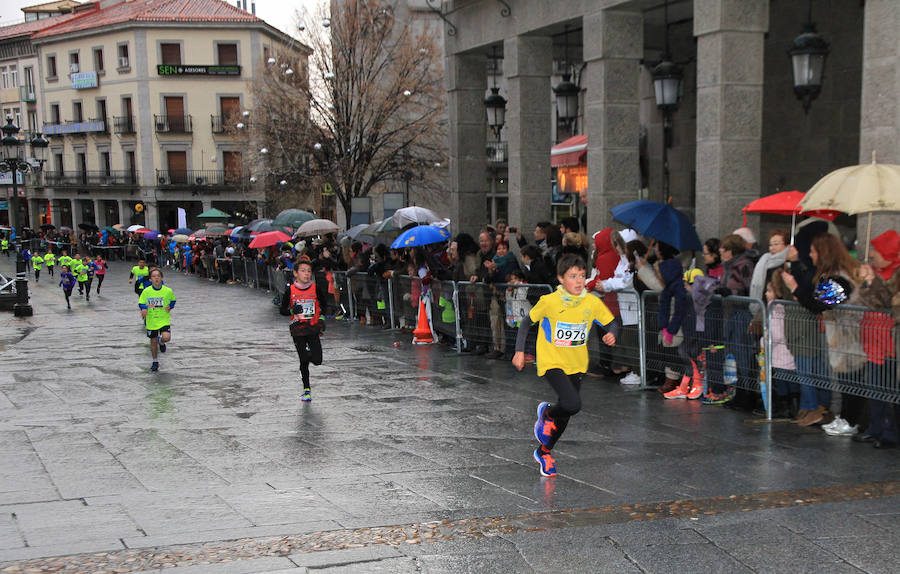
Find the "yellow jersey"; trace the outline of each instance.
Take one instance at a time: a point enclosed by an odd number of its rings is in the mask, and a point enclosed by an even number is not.
[[[560,291],[555,291],[540,298],[530,311],[530,317],[533,323],[539,323],[539,330],[536,347],[537,371],[540,377],[549,369],[561,369],[567,374],[585,373],[589,365],[587,342],[591,328],[595,322],[603,326],[610,324],[614,319],[613,315],[601,300],[590,293],[582,298],[570,298],[571,303],[566,304]]]

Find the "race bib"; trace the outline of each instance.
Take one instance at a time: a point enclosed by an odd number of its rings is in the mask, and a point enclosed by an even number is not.
[[[587,334],[587,323],[577,323],[557,322],[553,342],[554,346],[559,347],[572,347],[585,345]]]
[[[301,300],[297,300],[295,304],[301,305],[301,311],[298,316],[303,319],[312,319],[315,315],[315,299],[305,299]]]

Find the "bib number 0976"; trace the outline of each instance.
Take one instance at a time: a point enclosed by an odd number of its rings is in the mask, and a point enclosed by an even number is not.
[[[554,346],[567,347],[584,345],[586,341],[587,331],[585,323],[567,323],[559,322],[557,324],[554,336]]]

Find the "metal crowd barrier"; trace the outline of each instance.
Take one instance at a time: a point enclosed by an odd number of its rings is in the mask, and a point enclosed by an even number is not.
[[[394,323],[393,314],[394,310],[392,289],[393,282],[382,277],[377,277],[367,273],[357,272],[349,275],[351,296],[353,296],[355,317],[361,320],[365,318],[367,323],[393,327]]]
[[[782,305],[784,309],[783,329],[786,346],[795,358],[796,370],[777,370],[776,383],[788,387],[808,386],[827,393],[834,392],[900,405],[900,384],[898,380],[897,359],[899,351],[900,332],[890,311],[878,311],[860,307],[842,305],[819,315],[813,314],[795,302],[775,301],[773,305]]]

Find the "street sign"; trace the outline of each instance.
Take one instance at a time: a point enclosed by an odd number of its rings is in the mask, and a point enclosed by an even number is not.
[[[157,71],[159,76],[175,76],[198,75],[225,76],[241,76],[241,66],[237,65],[157,65]]]
[[[106,126],[104,121],[92,121],[88,122],[77,122],[61,124],[43,124],[43,131],[44,135],[55,135],[77,133],[83,133],[106,132]]]

